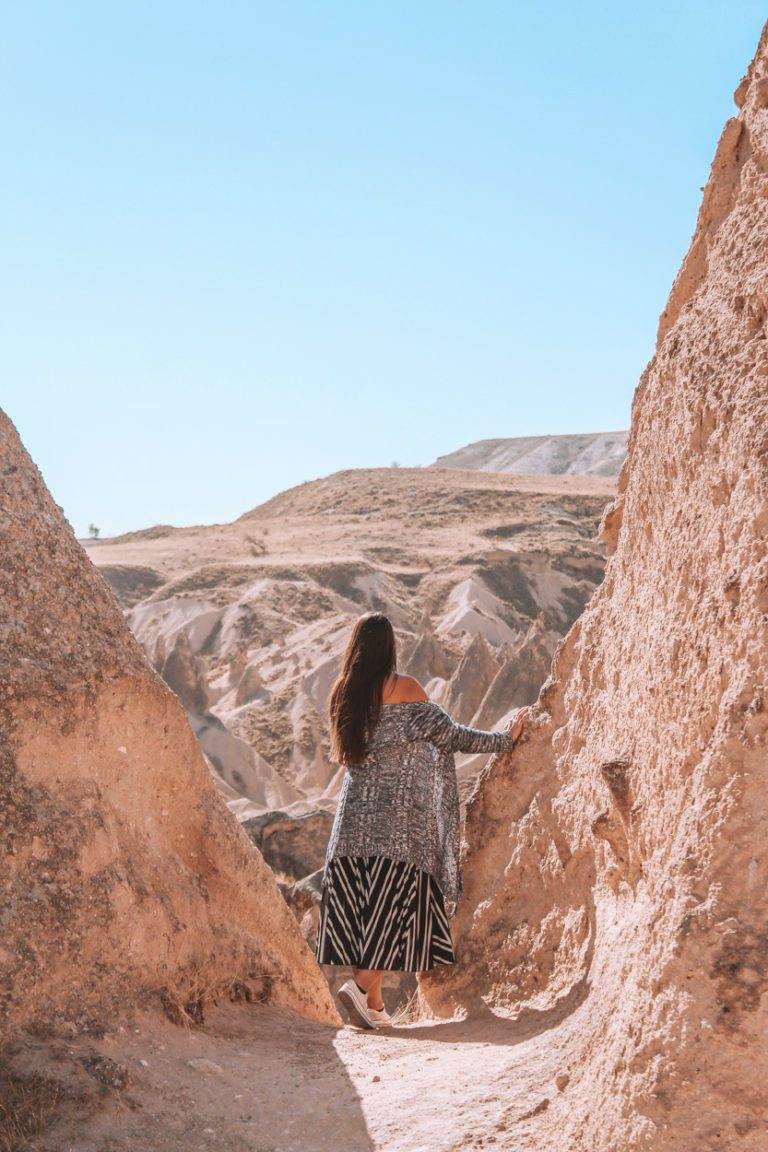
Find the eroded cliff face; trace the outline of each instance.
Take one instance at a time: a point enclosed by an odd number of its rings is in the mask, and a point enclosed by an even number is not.
[[[604,517],[603,536],[611,552],[604,583],[563,642],[536,707],[528,741],[509,757],[496,759],[482,777],[468,809],[464,905],[458,919],[460,963],[455,972],[423,981],[422,994],[434,1011],[477,1010],[485,1003],[526,1016],[535,1032],[557,1025],[563,1038],[557,1086],[531,1123],[537,1149],[595,1152],[739,1149],[764,1152],[768,1141],[768,759],[765,691],[768,664],[768,36],[764,32],[756,58],[735,96],[741,111],[723,130],[691,246],[661,320],[657,349],[635,395],[628,461],[621,474],[618,499]]]
[[[178,700],[152,671],[125,624],[118,605],[78,545],[8,419],[0,413],[0,598],[3,608],[0,640],[0,851],[3,857],[2,936],[0,943],[0,1037],[22,1027],[88,1027],[113,1008],[133,1007],[144,992],[164,993],[167,1004],[195,1007],[206,993],[229,989],[238,995],[263,995],[318,1019],[337,1019],[326,985],[270,872],[222,802]]]

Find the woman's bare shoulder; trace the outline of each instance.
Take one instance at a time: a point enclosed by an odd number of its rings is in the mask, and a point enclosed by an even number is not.
[[[386,699],[387,703],[405,703],[427,701],[428,697],[422,686],[415,678],[405,675],[398,675],[392,691]]]

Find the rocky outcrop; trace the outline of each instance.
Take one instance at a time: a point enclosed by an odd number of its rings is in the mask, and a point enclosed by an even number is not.
[[[558,633],[548,627],[545,614],[541,613],[536,618],[518,645],[508,654],[484,693],[478,708],[472,717],[472,723],[475,727],[486,728],[492,727],[503,716],[512,710],[534,702],[541,687],[548,678],[552,659],[559,638]]]
[[[234,704],[236,708],[252,703],[257,700],[268,698],[268,692],[264,689],[263,679],[258,669],[252,665],[247,665],[238,681],[235,695]]]
[[[287,901],[299,920],[303,919],[307,912],[314,908],[319,908],[322,897],[322,884],[324,873],[324,866],[314,872],[304,876],[301,880],[297,881],[288,888],[286,896]]]
[[[458,659],[433,632],[430,626],[420,631],[409,653],[402,666],[405,673],[414,677],[422,683],[427,683],[434,678],[449,680],[456,668]]]
[[[233,810],[242,818],[259,811],[282,807],[303,801],[302,793],[292,786],[267,763],[250,744],[236,736],[214,714],[189,712],[187,718],[217,778],[225,787],[220,789]]]
[[[657,348],[635,394],[628,462],[621,473],[619,497],[603,520],[610,557],[604,582],[560,648],[534,712],[527,744],[492,763],[468,807],[464,902],[458,921],[460,964],[454,973],[424,980],[421,994],[436,1011],[501,1009],[527,1022],[531,1059],[545,1049],[552,1055],[553,1089],[526,1120],[526,1145],[542,1152],[691,1152],[764,1152],[768,1127],[768,855],[765,850],[765,799],[768,788],[766,685],[768,670],[768,31],[738,95],[741,113],[724,128],[691,246],[662,317]]]
[[[165,682],[174,692],[188,711],[200,714],[206,712],[210,703],[204,663],[193,651],[186,632],[179,629],[174,638],[170,651],[159,663],[159,672]]]
[[[481,633],[477,633],[472,639],[447,687],[444,699],[445,706],[451,715],[461,723],[469,724],[484,696],[487,688],[494,680],[499,670],[498,660]],[[535,698],[536,692],[531,698]]]
[[[0,957],[0,1032],[4,1038],[18,1028],[90,1027],[107,1014],[131,1007],[153,992],[184,1002],[186,996],[268,977],[272,998],[318,1019],[336,1019],[327,988],[271,873],[219,797],[179,701],[152,671],[113,597],[77,543],[7,418],[0,414],[0,522],[2,630],[0,634],[0,844],[3,874]]]

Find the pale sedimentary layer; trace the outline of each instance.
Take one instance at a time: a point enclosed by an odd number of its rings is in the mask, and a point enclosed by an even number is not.
[[[438,458],[430,467],[444,469],[466,469],[522,475],[568,475],[617,476],[626,457],[628,431],[602,433],[502,438],[475,442]]]

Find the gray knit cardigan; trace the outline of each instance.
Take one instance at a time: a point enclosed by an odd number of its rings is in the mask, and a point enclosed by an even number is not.
[[[384,705],[378,722],[368,742],[367,755],[362,764],[346,770],[326,854],[326,866],[336,856],[358,856],[381,855],[399,861],[408,861],[435,877],[446,899],[456,905],[461,891],[459,860],[460,836],[459,802],[454,753],[498,752],[510,749],[514,743],[508,733],[482,731],[458,724],[437,704],[428,701]]]

